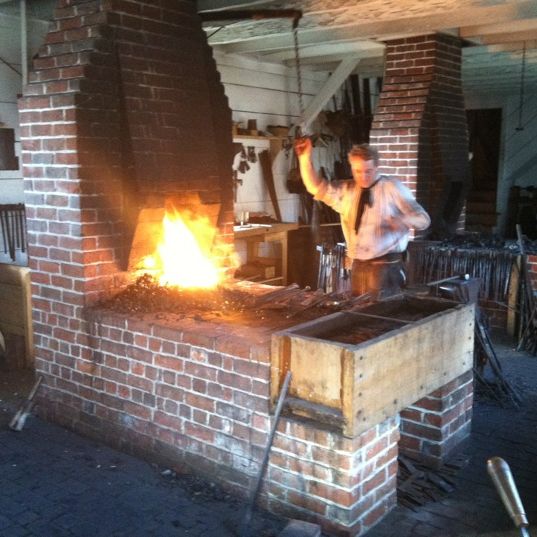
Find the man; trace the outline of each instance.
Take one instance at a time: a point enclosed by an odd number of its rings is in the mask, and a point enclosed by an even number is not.
[[[409,189],[398,180],[378,173],[378,152],[368,145],[353,146],[348,155],[354,181],[330,182],[321,178],[312,165],[312,141],[308,138],[301,138],[294,142],[304,185],[314,198],[327,204],[340,214],[341,224],[347,247],[347,256],[352,262],[351,272],[352,292],[356,296],[368,293],[375,297],[386,296],[399,292],[404,283],[403,258],[408,243],[410,227],[420,230],[426,229],[430,223],[430,218],[423,208],[416,202]]]

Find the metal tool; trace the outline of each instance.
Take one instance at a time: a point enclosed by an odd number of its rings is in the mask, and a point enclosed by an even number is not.
[[[487,461],[487,470],[498,492],[507,511],[517,528],[519,529],[521,537],[531,537],[528,529],[529,523],[508,463],[500,457],[493,457]]]
[[[250,497],[245,514],[243,518],[239,534],[242,537],[250,537],[250,523],[252,518],[255,501],[260,489],[262,481],[269,459],[271,448],[276,431],[280,416],[287,394],[292,375],[291,371],[287,371],[279,396],[270,433],[258,474],[255,481],[255,485]]]

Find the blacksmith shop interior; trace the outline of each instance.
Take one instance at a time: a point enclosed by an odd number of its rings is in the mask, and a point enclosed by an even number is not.
[[[422,513],[437,517],[437,533],[407,533],[425,535],[529,535],[527,517],[537,525],[537,488],[530,478],[517,483],[517,468],[536,478],[535,449],[512,457],[474,448],[492,416],[508,410],[526,418],[532,429],[517,445],[536,441],[537,363],[537,130],[537,1],[531,0],[109,0],[0,0],[0,423],[6,434],[21,434],[40,419],[170,468],[190,468],[274,515],[310,524],[307,535],[370,536],[405,535],[393,519],[423,523]],[[450,510],[472,466],[497,518],[476,515],[464,534]],[[521,501],[496,491],[503,485],[520,491]],[[516,513],[511,521],[502,497]]]

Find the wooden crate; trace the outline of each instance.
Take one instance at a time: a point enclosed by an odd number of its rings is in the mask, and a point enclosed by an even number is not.
[[[388,418],[472,368],[473,363],[474,305],[463,305],[449,301],[431,298],[398,297],[355,312],[338,312],[272,335],[271,398],[276,400],[286,372],[291,369],[292,376],[287,407],[293,414],[319,420],[337,428],[346,436],[354,437]],[[381,331],[380,335],[358,343],[352,343],[353,332],[372,330]],[[404,311],[423,310],[423,318],[413,321]]]
[[[8,344],[7,358],[9,367],[16,368],[30,367],[33,362],[33,339],[31,309],[31,295],[30,270],[25,267],[4,264],[0,264],[0,330],[3,334]],[[24,342],[21,346],[18,341]]]

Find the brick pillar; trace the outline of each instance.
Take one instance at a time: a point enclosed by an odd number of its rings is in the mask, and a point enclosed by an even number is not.
[[[381,171],[399,178],[410,188],[432,217],[432,228],[436,233],[455,232],[458,226],[468,182],[468,136],[461,80],[461,43],[458,38],[439,34],[387,41],[384,83],[372,124],[370,142],[379,149],[381,160]],[[448,217],[448,210],[456,209],[454,215]]]
[[[353,537],[361,535],[382,519],[396,504],[396,485],[399,430],[399,419],[395,417],[388,419],[353,439],[348,439],[337,433],[320,430],[316,425],[303,424],[290,420],[285,420],[276,437],[271,453],[270,464],[265,482],[265,503],[270,510],[288,516],[319,523],[328,534]]]
[[[415,403],[401,412],[401,438],[399,446],[401,452],[435,466],[442,464],[456,446],[470,434],[473,396],[473,376],[472,371],[468,371]]]

